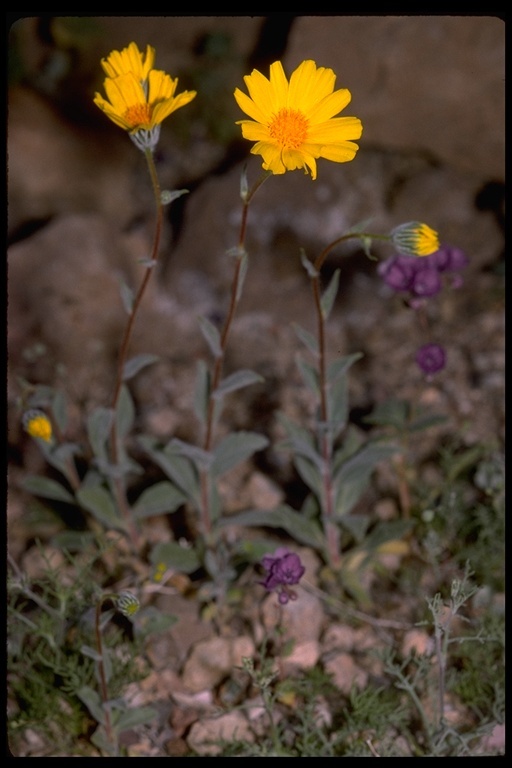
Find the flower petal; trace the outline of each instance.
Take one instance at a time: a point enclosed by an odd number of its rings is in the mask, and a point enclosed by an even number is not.
[[[288,105],[300,110],[306,114],[320,101],[333,91],[336,78],[333,70],[321,67],[317,68],[314,61],[308,60],[303,62],[294,72],[290,78],[289,101]]]
[[[351,92],[347,89],[340,89],[323,98],[306,113],[310,123],[319,123],[331,119],[345,108],[351,102]]]
[[[247,96],[247,95],[237,88],[234,93],[235,98],[239,106],[242,110],[244,112],[259,123],[267,124],[271,118],[264,109],[263,109]],[[240,121],[241,124],[246,121]]]
[[[360,138],[362,131],[362,126],[361,121],[357,118],[347,117],[341,118],[333,118],[325,122],[312,126],[308,126],[307,143],[332,144],[336,144],[347,139],[352,140]]]

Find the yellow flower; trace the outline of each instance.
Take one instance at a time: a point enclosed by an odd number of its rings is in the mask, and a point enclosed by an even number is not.
[[[40,438],[46,442],[50,442],[52,437],[52,426],[49,419],[44,412],[36,409],[33,409],[26,412],[23,417],[23,424],[24,428],[29,435],[36,438]]]
[[[107,58],[102,60],[102,65],[108,76],[103,83],[107,98],[96,92],[93,102],[118,126],[129,132],[136,145],[143,150],[147,148],[154,149],[159,139],[161,122],[173,112],[189,103],[196,95],[196,91],[185,91],[175,96],[178,79],[172,79],[167,73],[153,68],[155,50],[148,45],[145,56],[139,51],[135,43],[131,43],[124,51],[113,51]]]
[[[237,89],[233,92],[238,105],[253,120],[242,120],[237,123],[241,125],[243,138],[257,142],[251,149],[251,154],[260,154],[263,159],[263,168],[277,175],[298,168],[310,169],[312,178],[316,178],[316,159],[321,157],[336,162],[347,162],[353,159],[358,149],[353,140],[362,137],[362,123],[357,117],[333,117],[347,106],[351,99],[351,93],[346,89],[334,90],[336,76],[331,69],[316,66],[315,61],[307,60],[302,62],[292,74],[288,83],[280,60],[270,65],[270,80],[256,70],[244,78],[250,96]]]
[[[398,252],[404,255],[421,256],[427,256],[439,250],[439,244],[438,233],[422,222],[409,222],[396,227],[391,233],[392,241]]]
[[[170,76],[161,70],[150,70],[148,77],[148,95],[134,73],[130,72],[105,80],[104,86],[109,102],[99,94],[95,94],[94,103],[115,123],[131,133],[135,133],[141,130],[152,130],[174,111],[190,102],[195,96],[197,92],[185,91],[174,97],[178,79],[172,80]]]
[[[132,72],[140,82],[144,82],[148,77],[149,72],[153,67],[155,56],[155,49],[147,44],[145,56],[139,50],[135,42],[131,42],[128,47],[120,51],[112,51],[106,59],[102,59],[101,63],[108,77],[112,78]]]

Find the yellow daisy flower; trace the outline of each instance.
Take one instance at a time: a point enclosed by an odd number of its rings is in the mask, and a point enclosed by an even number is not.
[[[101,61],[102,66],[108,77],[112,78],[132,72],[141,83],[147,80],[149,72],[153,67],[155,56],[155,49],[147,44],[145,56],[140,52],[136,43],[132,42],[127,47],[121,51],[112,51],[109,56]]]
[[[174,96],[179,79],[172,80],[170,76],[161,70],[151,70],[148,75],[148,95],[135,74],[130,72],[115,77],[106,79],[104,85],[108,101],[99,94],[95,94],[94,103],[114,122],[119,126],[132,133],[142,130],[152,130],[174,111],[190,102],[197,93],[193,91],[185,91],[175,97]]]
[[[52,425],[45,413],[37,409],[32,409],[23,414],[23,425],[26,432],[31,436],[36,438],[40,438],[46,442],[50,442],[52,437]]]
[[[424,223],[412,221],[401,225],[395,228],[391,233],[392,241],[398,252],[404,255],[421,256],[427,256],[438,251],[440,246],[437,232]]]
[[[347,106],[351,99],[351,93],[346,89],[334,90],[336,76],[331,69],[317,66],[311,59],[302,62],[292,74],[288,83],[280,60],[270,65],[270,80],[256,70],[244,78],[250,96],[237,89],[233,92],[238,105],[253,120],[243,120],[236,122],[242,126],[242,137],[257,143],[251,148],[251,154],[260,154],[263,159],[263,168],[275,174],[282,174],[289,170],[304,168],[306,173],[310,170],[312,178],[316,178],[316,159],[321,157],[336,162],[347,162],[353,159],[358,149],[354,141],[362,136],[362,123],[357,117],[333,117]]]
[[[185,91],[175,96],[178,79],[172,79],[167,73],[152,68],[154,61],[154,50],[148,45],[145,56],[141,54],[134,42],[121,52],[113,51],[106,59],[102,60],[102,65],[108,75],[104,82],[107,99],[97,92],[94,97],[94,102],[114,123],[128,132],[136,145],[141,149],[154,149],[158,141],[162,121],[173,112],[189,103],[196,95],[196,91]]]

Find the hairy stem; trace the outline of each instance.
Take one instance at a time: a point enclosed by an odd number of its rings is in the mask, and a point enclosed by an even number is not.
[[[137,315],[154,267],[158,258],[163,221],[163,206],[161,198],[161,190],[151,149],[146,149],[145,154],[151,179],[154,194],[156,210],[156,220],[151,255],[132,305],[128,320],[121,343],[117,365],[117,375],[111,407],[113,412],[113,418],[111,434],[111,456],[113,467],[117,466],[119,458],[120,448],[117,432],[116,413],[123,382],[125,366],[129,347]],[[126,496],[126,490],[122,476],[116,473],[113,479],[113,486],[118,505],[122,515],[127,524],[131,538],[136,546],[139,539],[138,531],[130,516],[130,511]]]
[[[104,597],[96,603],[95,624],[96,644],[99,658],[97,663],[98,667],[100,687],[100,691],[105,719],[104,725],[107,738],[110,743],[115,745],[114,736],[110,714],[108,707],[108,690],[103,655],[103,646],[101,628],[101,609],[104,601]]]
[[[229,306],[220,337],[220,350],[215,359],[213,370],[211,377],[203,447],[206,452],[210,451],[212,447],[217,402],[214,395],[220,383],[224,364],[229,334],[241,296],[241,282],[243,278],[242,270],[244,266],[245,246],[248,213],[250,203],[255,193],[270,174],[264,174],[243,198],[242,214],[233,277],[231,287],[231,293]],[[211,477],[207,468],[200,472],[201,496],[201,522],[203,535],[208,538],[211,534],[212,526],[212,518],[210,506]]]

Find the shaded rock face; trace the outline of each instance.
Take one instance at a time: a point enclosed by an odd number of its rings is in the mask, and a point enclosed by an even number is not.
[[[157,64],[179,78],[179,88],[196,88],[198,98],[166,121],[155,157],[163,188],[191,190],[166,210],[159,269],[155,272],[133,336],[131,354],[154,352],[162,357],[162,366],[138,378],[133,385],[144,418],[155,404],[174,409],[173,430],[191,419],[190,389],[197,358],[208,354],[196,320],[201,313],[220,324],[227,310],[233,262],[225,252],[237,242],[241,211],[238,181],[251,144],[242,141],[235,121],[242,117],[232,94],[255,65],[267,74],[269,62],[281,57],[288,74],[305,57],[335,69],[338,87],[349,87],[353,100],[343,114],[360,116],[365,129],[355,161],[340,165],[319,160],[317,181],[297,171],[269,179],[253,201],[248,230],[249,270],[226,361],[227,368],[253,367],[281,385],[273,390],[274,405],[291,398],[282,390],[283,375],[289,382],[298,343],[291,327],[295,321],[314,331],[314,316],[309,282],[300,262],[300,247],[311,257],[357,222],[370,218],[375,231],[386,231],[405,220],[422,219],[438,229],[442,240],[464,249],[470,258],[464,288],[444,297],[433,324],[438,338],[455,349],[443,396],[472,411],[479,385],[465,398],[450,392],[450,381],[484,379],[478,338],[468,331],[476,294],[482,315],[483,340],[494,350],[490,398],[499,402],[502,341],[502,306],[492,300],[493,272],[503,252],[504,108],[504,26],[493,17],[297,17],[278,20],[271,17],[100,17],[84,30],[56,17],[44,30],[38,18],[20,21],[11,32],[11,59],[22,63],[9,91],[8,148],[9,246],[8,257],[10,400],[16,398],[16,376],[51,385],[66,370],[66,385],[85,408],[105,401],[112,386],[120,337],[126,318],[118,288],[122,280],[135,289],[142,275],[139,261],[150,253],[153,221],[152,193],[143,157],[124,134],[91,104],[94,91],[102,89],[101,57],[133,40],[156,47]],[[406,394],[420,382],[411,361],[416,346],[424,341],[410,314],[382,288],[374,266],[356,246],[333,251],[325,266],[326,274],[341,267],[341,288],[328,331],[332,353],[364,351],[366,361],[353,371],[356,405],[364,407],[391,392]],[[237,412],[236,403],[226,417],[250,427],[251,411]],[[261,158],[249,156],[247,172],[251,182],[260,174]],[[40,357],[27,354],[39,344]],[[501,430],[494,417],[489,430]]]

